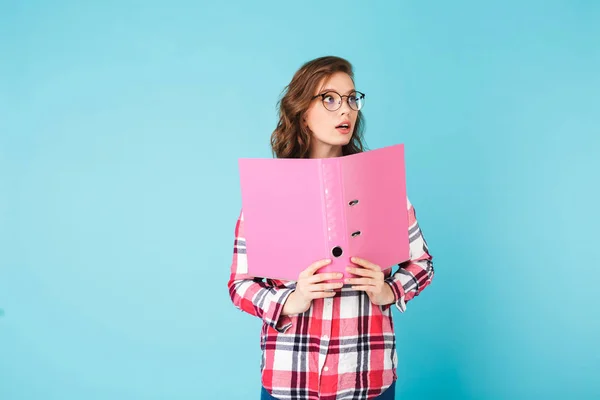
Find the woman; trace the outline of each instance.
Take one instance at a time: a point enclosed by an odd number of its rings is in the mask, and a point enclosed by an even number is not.
[[[432,280],[434,272],[430,254],[417,222],[414,209],[406,198],[406,205],[409,218],[410,260],[400,265],[394,274],[388,268],[384,274],[380,268],[367,260],[353,259],[347,270],[358,277],[341,282],[341,274],[317,272],[330,261],[320,260],[307,267],[294,282],[255,278],[237,272],[246,270],[246,253],[242,210],[236,225],[233,261],[228,285],[231,298],[236,307],[263,320],[261,336],[262,362],[262,399],[394,399],[397,361],[396,344],[390,305],[394,303],[401,312],[405,311],[407,302],[419,294]],[[344,59],[328,56],[307,62],[295,74],[279,104],[279,122],[270,139],[274,155],[279,158],[313,158],[336,157],[363,151],[362,138],[363,119],[360,111],[364,103],[364,94],[355,90],[352,65]],[[397,206],[405,207],[400,200]]]

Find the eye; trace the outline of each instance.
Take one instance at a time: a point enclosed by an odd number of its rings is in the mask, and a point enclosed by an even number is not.
[[[348,99],[349,106],[356,110],[360,110],[364,104],[364,94],[360,93],[361,92],[356,92],[356,93],[349,96]]]
[[[330,105],[334,105],[336,101],[336,99],[331,95],[328,94],[323,96],[323,101],[328,104]]]

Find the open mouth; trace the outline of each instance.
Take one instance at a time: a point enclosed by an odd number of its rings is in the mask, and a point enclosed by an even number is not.
[[[337,126],[336,127],[336,131],[337,129],[340,133],[344,133],[345,134],[350,132],[350,124],[348,123],[343,123]]]

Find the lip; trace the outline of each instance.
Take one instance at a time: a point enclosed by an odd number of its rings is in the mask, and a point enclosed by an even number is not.
[[[347,134],[351,132],[352,131],[352,127],[350,122],[349,120],[345,120],[336,125],[336,130],[341,133],[343,134]],[[348,128],[341,128],[340,125],[344,125],[344,124],[348,125]]]

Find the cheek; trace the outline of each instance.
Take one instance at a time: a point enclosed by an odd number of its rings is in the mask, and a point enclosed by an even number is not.
[[[312,129],[317,125],[318,119],[318,114],[314,108],[308,109],[305,115],[306,124]]]
[[[307,122],[312,131],[317,133],[323,131],[327,129],[331,126],[332,122],[331,115],[322,112],[322,110],[311,110],[307,116]]]

